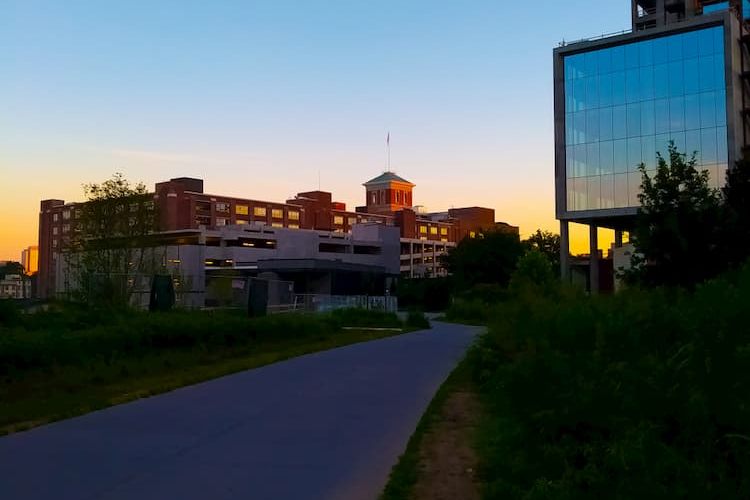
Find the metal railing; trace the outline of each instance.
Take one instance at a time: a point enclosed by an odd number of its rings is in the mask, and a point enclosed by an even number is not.
[[[396,296],[344,295],[305,294],[295,294],[294,303],[292,307],[287,309],[279,308],[272,312],[298,311],[315,312],[324,312],[337,309],[356,308],[385,311],[388,312],[397,312],[398,308],[398,301]],[[269,313],[272,309],[269,305]]]

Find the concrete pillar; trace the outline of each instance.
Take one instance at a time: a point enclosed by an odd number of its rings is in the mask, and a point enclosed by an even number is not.
[[[599,264],[598,241],[598,228],[594,225],[589,225],[590,233],[590,260],[589,264],[590,276],[590,290],[591,294],[599,294]]]
[[[570,262],[569,255],[570,257],[569,246],[569,221],[560,220],[560,271],[562,280],[567,283],[570,281]]]
[[[621,230],[615,230],[615,239],[614,243],[616,248],[621,248],[623,245],[623,231]]]
[[[433,266],[432,264],[433,277],[437,276],[437,246],[434,242],[432,246],[432,250]]]
[[[409,258],[410,278],[414,278],[414,246],[413,242],[410,242],[409,245],[410,250],[409,251]]]

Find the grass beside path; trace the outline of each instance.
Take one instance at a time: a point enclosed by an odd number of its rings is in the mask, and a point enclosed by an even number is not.
[[[477,465],[474,443],[475,427],[480,416],[479,400],[473,385],[468,361],[464,359],[454,370],[440,388],[423,415],[404,452],[392,470],[389,480],[381,496],[381,500],[389,500],[447,498],[460,498],[464,500],[479,498],[479,487],[474,477]]]
[[[0,435],[28,429],[36,426],[226,375],[306,354],[364,341],[379,339],[415,329],[404,325],[393,315],[363,311],[349,311],[320,315],[287,315],[253,319],[234,313],[179,312],[155,314],[137,313],[113,313],[105,315],[91,311],[72,311],[68,309],[31,317],[19,316],[13,324],[0,322]],[[382,326],[404,330],[367,330]],[[348,324],[362,329],[343,329]]]

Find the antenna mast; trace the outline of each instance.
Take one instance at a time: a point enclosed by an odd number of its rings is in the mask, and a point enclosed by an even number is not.
[[[386,172],[391,172],[390,148],[390,132],[388,132],[387,135],[387,168]]]

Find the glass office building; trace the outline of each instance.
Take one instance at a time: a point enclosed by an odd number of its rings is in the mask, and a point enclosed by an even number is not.
[[[637,168],[643,163],[649,172],[656,169],[658,153],[668,159],[667,146],[671,140],[680,152],[695,153],[699,168],[708,170],[714,187],[718,187],[727,167],[726,89],[723,26],[705,28],[571,55],[564,57],[565,89],[565,113],[566,202],[568,211],[594,210],[612,208],[637,207],[641,175]]]
[[[554,84],[556,216],[561,225],[561,262],[565,276],[569,261],[568,223],[587,224],[591,229],[591,260],[598,258],[597,227],[615,230],[615,247],[621,244],[623,232],[632,230],[640,203],[641,165],[650,173],[655,173],[660,155],[668,161],[668,145],[673,142],[679,152],[696,158],[698,169],[708,171],[712,187],[719,188],[724,184],[726,173],[742,155],[750,136],[750,29],[750,0],[632,0],[632,31],[573,42],[563,42],[554,51]]]

